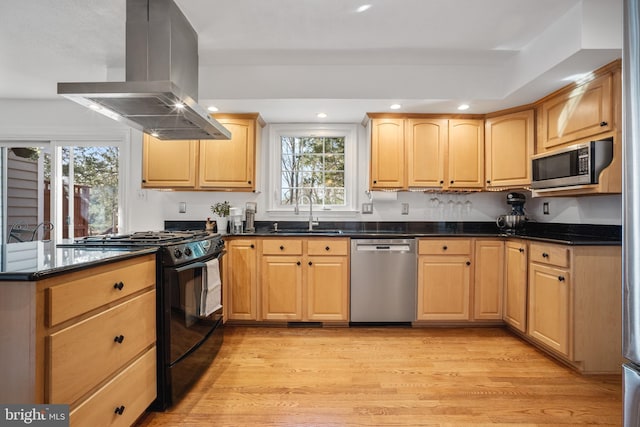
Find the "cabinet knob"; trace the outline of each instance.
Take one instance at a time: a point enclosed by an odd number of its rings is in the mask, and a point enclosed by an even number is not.
[[[122,290],[124,286],[124,283],[121,281],[116,283],[113,286],[113,288],[118,290]]]
[[[309,266],[312,266],[312,262],[310,260],[308,263]]]
[[[253,245],[252,243],[250,246],[251,249],[254,249],[255,247],[254,243]]]
[[[470,261],[466,261],[466,265],[469,266],[471,265],[471,262]]]
[[[119,415],[123,415],[124,409],[125,411],[125,407],[126,406],[122,405],[119,407],[115,408],[115,409],[114,413]]]
[[[558,276],[558,280],[561,282],[565,281],[565,277],[563,276]]]
[[[296,263],[299,267],[301,264],[301,262],[299,261]]]
[[[548,258],[549,256],[549,254],[547,253],[542,253],[542,257],[544,258]]]
[[[282,244],[279,248],[280,250],[284,250],[284,246]]]
[[[450,184],[454,184],[454,180],[452,180],[451,179]]]
[[[489,180],[487,180],[486,183],[489,184],[492,182]]]
[[[329,251],[330,249],[329,245],[328,247],[327,245],[325,248],[326,251]]]
[[[605,121],[601,121],[603,122],[600,122],[600,126],[603,127],[607,126],[608,124],[609,123]]]
[[[124,338],[124,336],[123,335],[119,335],[114,338],[114,342],[121,344],[123,342]]]
[[[524,248],[519,248],[519,252],[522,253],[525,251]]]
[[[440,184],[444,184],[444,181],[442,180],[439,181]]]
[[[144,178],[142,181],[142,183],[146,183],[147,182]]]
[[[442,248],[445,252],[448,248],[446,245],[442,247]]]
[[[373,184],[377,184],[377,180],[375,180],[374,179]]]
[[[250,180],[249,179],[248,184],[252,184],[252,181]]]

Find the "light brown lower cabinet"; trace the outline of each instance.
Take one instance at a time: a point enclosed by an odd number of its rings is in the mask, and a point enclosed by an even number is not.
[[[0,389],[0,400],[4,403],[49,403],[70,405],[70,426],[100,425],[105,426],[130,426],[143,413],[156,396],[156,254],[150,254],[48,277],[32,282],[4,282],[0,288],[0,300],[20,309],[16,310],[0,310],[0,321],[5,327],[3,334],[3,346],[0,350],[0,373],[4,384]]]
[[[527,315],[527,305],[528,261],[528,246],[526,241],[522,240],[511,240],[506,240],[505,247],[504,293],[504,302],[503,319],[506,323],[522,333],[526,333]]]
[[[258,252],[256,239],[234,238],[226,241],[227,254],[223,259],[223,276],[224,288],[223,297],[225,301],[223,308],[225,321],[230,320],[257,320],[258,309],[257,304],[257,257]]]
[[[617,246],[570,246],[533,242],[529,247],[528,319],[527,334],[531,340],[583,373],[619,373],[621,365],[621,248]]]
[[[481,320],[501,320],[503,316],[504,254],[504,241],[501,239],[477,239],[475,243],[474,266],[474,319]]]

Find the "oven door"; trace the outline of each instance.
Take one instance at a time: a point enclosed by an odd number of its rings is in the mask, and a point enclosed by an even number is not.
[[[207,259],[177,267],[165,268],[165,275],[167,287],[170,294],[170,306],[171,310],[170,317],[170,365],[174,365],[194,351],[212,334],[213,330],[222,323],[222,306],[206,316],[202,314],[202,308],[203,300],[206,296],[207,280],[214,272],[207,273]],[[224,252],[214,257],[220,261]]]

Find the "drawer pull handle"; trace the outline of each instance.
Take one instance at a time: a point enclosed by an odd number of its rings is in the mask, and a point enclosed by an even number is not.
[[[548,258],[549,256],[549,254],[547,253],[542,253],[542,257],[544,258]]]
[[[523,248],[519,248],[519,252],[522,253],[524,252],[524,249]]]
[[[301,264],[301,262],[299,261],[296,263],[299,267]]]
[[[114,289],[121,290],[123,289],[124,285],[125,284],[121,281],[117,283],[116,283],[113,285]]]
[[[114,338],[114,342],[121,344],[123,342],[124,338],[124,336],[123,335],[119,335]]]
[[[123,415],[124,409],[125,411],[125,406],[121,405],[120,407],[115,408],[115,409],[114,413],[119,415]]]
[[[312,266],[313,263],[310,261],[308,263],[309,266]]]
[[[329,245],[328,247],[327,245],[325,248],[326,251],[329,251],[330,249]]]
[[[561,282],[564,282],[565,281],[565,277],[563,276],[558,276],[558,280]]]
[[[445,252],[448,248],[447,246],[443,246],[442,248]]]
[[[284,246],[282,244],[279,248],[280,250],[284,250]]]
[[[472,264],[471,263],[470,261],[466,261],[466,265],[468,266]]]
[[[603,127],[607,126],[608,124],[609,123],[605,121],[601,121],[603,122],[600,122],[600,126]]]

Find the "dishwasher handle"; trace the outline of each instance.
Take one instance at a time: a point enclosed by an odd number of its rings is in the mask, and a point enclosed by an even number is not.
[[[355,250],[362,252],[409,252],[412,250],[410,244],[364,244],[362,245],[357,245]]]

